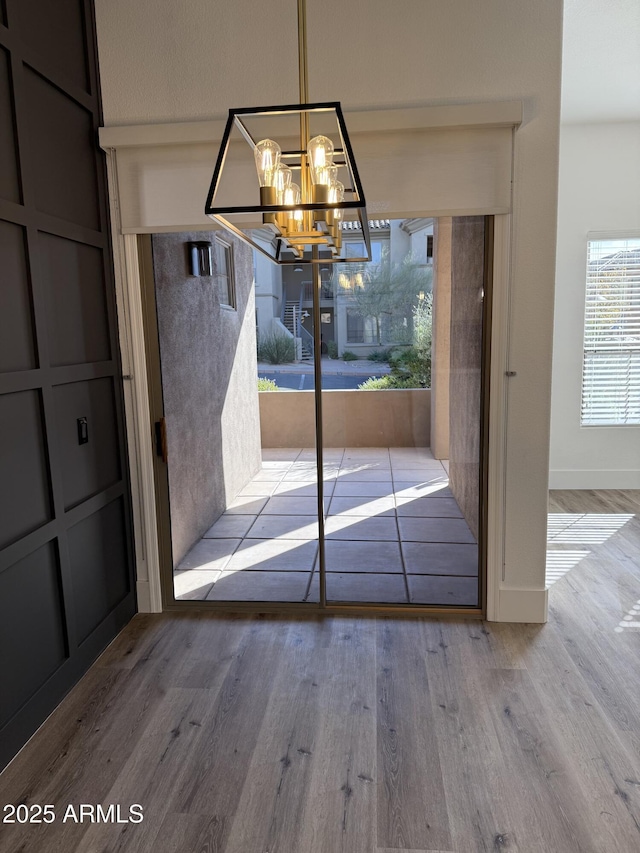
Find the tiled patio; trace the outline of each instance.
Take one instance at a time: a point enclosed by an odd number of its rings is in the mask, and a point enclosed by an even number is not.
[[[324,451],[325,537],[328,601],[478,606],[478,546],[448,486],[446,463],[435,460],[429,448],[331,448]],[[315,451],[311,449],[263,449],[263,467],[184,559],[174,574],[176,599],[219,601],[318,602],[319,594],[317,562],[318,538]]]

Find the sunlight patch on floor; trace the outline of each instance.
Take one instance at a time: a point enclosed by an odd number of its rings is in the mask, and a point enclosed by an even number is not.
[[[566,513],[548,513],[548,542],[562,544],[602,544],[617,532],[636,516],[632,513],[628,514],[580,513],[576,514]]]
[[[551,585],[559,580],[591,553],[589,550],[551,550],[547,552],[546,569],[546,586],[548,589]]]
[[[629,629],[640,629],[640,598],[631,609],[625,615],[619,625],[613,630],[617,633],[621,633]]]

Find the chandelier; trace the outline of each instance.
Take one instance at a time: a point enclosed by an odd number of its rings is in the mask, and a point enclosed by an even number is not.
[[[358,271],[349,276],[345,271],[338,274],[338,283],[341,290],[347,293],[354,293],[358,290],[362,290],[364,287],[364,279],[361,271]]]
[[[365,200],[340,104],[336,102],[308,104],[308,91],[305,0],[298,0],[299,89],[301,103],[297,105],[230,109],[205,208],[206,215],[278,264],[333,263],[346,261],[342,243],[342,221],[358,220],[362,229],[364,252],[363,257],[349,257],[349,261],[368,261],[372,258]]]

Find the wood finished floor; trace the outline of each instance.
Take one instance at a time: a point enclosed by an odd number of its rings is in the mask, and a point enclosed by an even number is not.
[[[550,622],[544,626],[376,617],[221,616],[204,613],[136,617],[0,778],[0,802],[54,804],[59,815],[68,803],[143,804],[143,824],[100,825],[0,826],[2,853],[302,853],[474,853],[478,851],[518,851],[522,853],[636,853],[640,848],[640,521],[640,493],[552,493],[551,551],[571,553],[572,567],[550,587]]]

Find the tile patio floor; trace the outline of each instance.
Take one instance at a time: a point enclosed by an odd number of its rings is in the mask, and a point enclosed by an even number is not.
[[[331,448],[324,451],[325,539],[328,601],[478,606],[478,555],[476,542],[448,486],[447,464],[434,459],[429,448]],[[220,601],[318,602],[319,596],[317,561],[318,544],[315,451],[311,449],[264,449],[262,468],[183,560],[173,575],[176,599]]]

